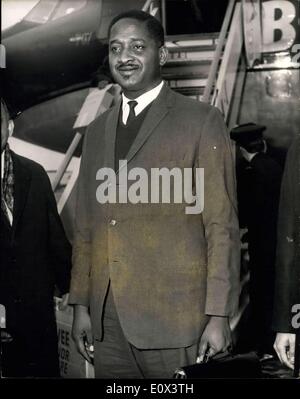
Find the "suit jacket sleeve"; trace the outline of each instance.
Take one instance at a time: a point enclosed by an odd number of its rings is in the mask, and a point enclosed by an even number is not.
[[[89,303],[89,284],[91,264],[91,243],[90,226],[88,210],[88,169],[89,171],[87,145],[88,133],[86,133],[84,139],[79,176],[78,178],[76,212],[75,226],[72,261],[73,265],[72,270],[71,285],[69,303],[86,306],[88,307]]]
[[[59,289],[61,296],[69,291],[70,284],[71,264],[71,246],[66,236],[62,222],[58,213],[55,197],[48,177],[44,171],[45,176],[45,180],[48,203],[48,212],[49,234],[49,240],[48,244],[49,252],[51,255],[52,263],[54,268],[55,280],[55,284]]]
[[[295,142],[291,146],[287,156],[281,188],[281,192],[278,219],[278,229],[276,267],[275,292],[274,299],[273,324],[273,329],[278,332],[292,332],[291,320],[292,316],[291,310],[294,303],[294,285],[296,282],[296,274],[294,269],[295,243],[295,200],[294,191],[297,184],[299,184],[296,179],[297,163],[297,148],[300,144],[299,142]]]
[[[204,168],[204,209],[202,214],[207,245],[207,282],[206,305],[205,311],[207,315],[226,316],[231,316],[237,311],[240,291],[240,244],[239,229],[237,213],[236,184],[233,149],[222,115],[216,108],[211,108],[203,128],[199,144],[198,159],[199,168]]]

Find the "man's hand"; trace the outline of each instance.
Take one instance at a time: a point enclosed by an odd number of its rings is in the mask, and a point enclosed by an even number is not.
[[[74,316],[72,328],[72,337],[75,342],[76,347],[78,351],[87,361],[91,363],[91,358],[89,355],[86,345],[89,346],[93,345],[93,338],[92,333],[90,316],[88,312],[88,308],[84,306],[80,305],[74,305]]]
[[[281,362],[291,369],[294,369],[294,365],[295,343],[295,334],[287,333],[277,333],[276,338],[274,345],[274,348]]]
[[[224,352],[230,348],[232,344],[232,340],[228,317],[211,316],[211,317],[201,337],[199,347],[199,362],[203,362],[206,356],[208,358],[212,357],[218,353]]]
[[[63,311],[66,310],[67,306],[68,306],[69,294],[70,293],[67,293],[62,296],[62,299],[58,306],[59,310]]]

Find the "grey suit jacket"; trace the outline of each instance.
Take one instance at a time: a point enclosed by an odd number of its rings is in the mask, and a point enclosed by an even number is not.
[[[129,342],[139,348],[172,348],[189,346],[199,339],[210,315],[231,315],[236,311],[239,295],[239,231],[237,218],[235,174],[232,149],[221,114],[218,110],[210,106],[187,98],[172,91],[165,85],[157,98],[151,106],[140,130],[127,156],[129,173],[135,167],[143,168],[150,174],[150,168],[204,168],[204,211],[200,214],[188,216],[185,212],[186,203],[132,204],[98,204],[95,193],[101,182],[96,180],[97,170],[104,167],[114,168],[114,148],[120,103],[95,120],[86,133],[80,170],[76,219],[76,237],[73,249],[73,265],[70,298],[71,303],[90,306],[93,331],[96,339],[101,339],[101,318],[103,303],[110,278],[115,302],[122,327]]]

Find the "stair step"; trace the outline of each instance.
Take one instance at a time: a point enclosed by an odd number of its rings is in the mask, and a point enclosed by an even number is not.
[[[177,67],[184,66],[203,66],[210,65],[212,61],[211,59],[193,59],[181,58],[183,59],[177,58],[179,59],[169,59],[166,64],[166,66],[179,66]]]
[[[189,95],[203,95],[204,93],[205,87],[182,87],[178,88],[174,88],[174,90],[182,94]]]
[[[184,88],[205,87],[207,82],[207,79],[179,79],[175,80],[169,80],[168,83],[171,88]]]
[[[183,40],[179,41],[174,41],[170,42],[170,41],[165,43],[166,47],[171,51],[174,49],[179,48],[185,48],[189,49],[196,48],[202,48],[209,47],[214,48],[215,46],[215,42],[217,41],[209,40],[202,40],[204,41],[196,40]]]
[[[170,55],[173,55],[173,53],[189,52],[194,53],[192,52],[207,51],[214,52],[216,47],[215,45],[201,45],[185,46],[177,45],[169,46],[167,45],[168,50]]]
[[[216,33],[204,33],[196,34],[190,35],[192,34],[172,35],[167,35],[165,39],[166,43],[171,42],[171,43],[180,42],[184,43],[197,42],[205,43],[210,44],[214,44],[215,42],[219,37],[219,32],[214,32]]]
[[[177,80],[207,80],[208,76],[208,74],[194,73],[196,74],[167,74],[163,73],[163,76],[164,80],[168,81]]]
[[[175,60],[189,60],[193,61],[200,60],[212,60],[214,56],[214,51],[196,51],[192,52],[186,51],[183,52],[181,51],[177,52],[171,53],[169,55],[168,62]]]
[[[162,70],[163,76],[166,79],[180,79],[191,78],[195,79],[199,78],[204,78],[208,77],[209,72],[210,68],[210,63],[206,63],[200,66],[198,65],[184,65],[176,66],[170,65],[164,66]]]

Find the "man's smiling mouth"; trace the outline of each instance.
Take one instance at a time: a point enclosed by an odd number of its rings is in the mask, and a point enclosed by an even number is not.
[[[132,74],[137,70],[139,69],[139,66],[135,65],[122,65],[118,67],[117,66],[117,71],[123,76],[127,76]]]
[[[138,69],[138,66],[134,65],[124,65],[126,66],[122,66],[118,67],[118,70],[125,71]]]

